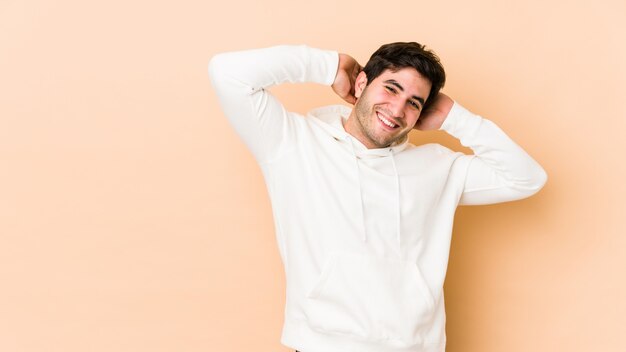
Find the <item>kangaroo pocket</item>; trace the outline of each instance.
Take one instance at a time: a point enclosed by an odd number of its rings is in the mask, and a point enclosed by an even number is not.
[[[401,260],[395,260],[351,253],[333,253],[326,264],[318,281],[307,296],[305,312],[310,326],[317,331],[349,335],[363,340],[383,342],[391,346],[404,347],[423,342],[425,331],[431,321],[434,309],[434,301],[417,266],[413,263]]]

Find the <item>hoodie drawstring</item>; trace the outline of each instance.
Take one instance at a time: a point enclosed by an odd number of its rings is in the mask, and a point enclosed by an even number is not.
[[[362,228],[361,231],[363,243],[367,241],[367,237],[365,221],[364,212],[364,207],[361,186],[362,188],[361,180],[360,171],[358,163],[358,158],[355,151],[354,145],[352,139],[349,135],[346,135],[346,138],[349,142],[354,160],[357,177],[359,201],[360,217],[360,223]]]
[[[363,242],[367,242],[367,231],[365,221],[363,197],[361,187],[362,189],[362,183],[358,161],[358,157],[356,153],[353,140],[350,136],[346,136],[346,139],[349,143],[354,160],[356,175],[357,173],[357,179],[359,207],[360,224],[362,228],[361,233]],[[401,249],[401,195],[399,175],[395,160],[395,156],[393,148],[389,148],[389,155],[391,160],[395,178],[396,198],[397,201],[396,206],[396,238],[399,252]],[[401,255],[400,251],[398,255]]]
[[[389,150],[393,168],[394,170],[396,184],[397,204],[397,218],[396,216],[397,224],[397,240],[399,249],[401,249],[401,208],[400,197],[401,197],[399,177],[395,161],[394,153],[391,147]]]

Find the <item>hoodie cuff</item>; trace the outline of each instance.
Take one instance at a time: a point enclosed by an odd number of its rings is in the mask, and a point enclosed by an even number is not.
[[[339,62],[339,54],[337,51],[312,48],[308,48],[310,51],[311,78],[310,76],[311,81],[330,86],[334,83],[337,73]]]
[[[478,125],[479,125],[482,119],[481,117],[472,113],[455,101],[448,115],[442,124],[440,129],[458,138],[465,131],[473,130]]]

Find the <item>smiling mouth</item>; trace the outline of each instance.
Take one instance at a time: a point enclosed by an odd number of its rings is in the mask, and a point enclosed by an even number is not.
[[[396,128],[400,126],[396,124],[389,119],[384,116],[379,112],[377,110],[376,114],[378,119],[386,126],[391,129],[395,129]]]

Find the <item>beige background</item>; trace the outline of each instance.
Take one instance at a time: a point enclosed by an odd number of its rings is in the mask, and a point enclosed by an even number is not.
[[[216,52],[281,44],[303,44],[350,53],[362,62],[383,42],[416,40],[437,50],[450,76],[444,91],[475,112],[494,120],[545,167],[550,179],[540,194],[521,202],[458,209],[446,288],[449,352],[586,351],[625,351],[626,311],[626,264],[624,231],[625,165],[626,4],[622,1],[431,1],[359,2],[271,0],[267,1],[157,1],[1,0],[0,5],[0,351],[152,351],[291,351],[279,343],[284,301],[284,276],[274,237],[269,204],[260,171],[219,110],[206,73],[207,61]],[[340,102],[329,89],[309,84],[275,89],[288,107],[302,112],[317,105]],[[413,134],[415,144],[434,140],[459,149],[457,141],[441,133]]]

